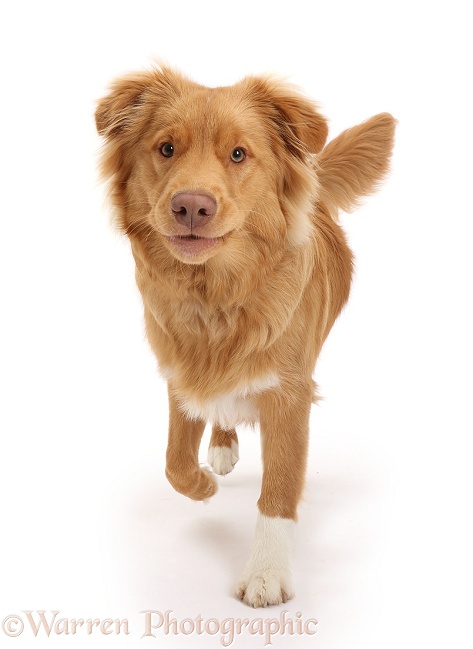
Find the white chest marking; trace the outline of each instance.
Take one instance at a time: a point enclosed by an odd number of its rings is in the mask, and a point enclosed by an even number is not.
[[[256,423],[259,417],[256,405],[252,397],[269,389],[276,387],[280,384],[279,377],[273,372],[253,380],[248,383],[238,387],[229,392],[208,400],[201,400],[190,398],[179,398],[180,408],[190,419],[201,419],[219,424],[223,429],[230,430],[239,424],[246,423]]]

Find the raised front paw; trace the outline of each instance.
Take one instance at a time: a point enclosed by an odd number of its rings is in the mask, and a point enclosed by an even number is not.
[[[189,473],[184,472],[178,469],[170,469],[169,466],[166,470],[166,476],[176,491],[196,501],[204,501],[209,499],[217,492],[218,488],[217,480],[209,470],[199,467]]]
[[[258,571],[251,575],[244,576],[237,590],[237,596],[245,603],[255,608],[281,604],[286,602],[294,596],[291,573],[278,571],[277,569]]]

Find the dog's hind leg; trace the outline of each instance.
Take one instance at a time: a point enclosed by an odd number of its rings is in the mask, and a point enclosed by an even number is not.
[[[208,451],[208,456],[207,460],[215,473],[222,476],[231,472],[238,461],[239,457],[238,437],[234,429],[230,430],[224,430],[217,423],[212,428],[212,433]]]
[[[213,475],[199,466],[198,455],[200,443],[206,422],[200,419],[196,420],[190,420],[180,410],[170,382],[168,391],[169,395],[169,432],[166,456],[166,476],[171,484],[177,491],[194,500],[206,500],[215,494],[218,488],[217,481]]]

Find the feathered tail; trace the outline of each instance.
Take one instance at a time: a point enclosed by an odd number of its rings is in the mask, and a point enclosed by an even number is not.
[[[389,113],[382,113],[374,116],[362,123],[346,130],[326,145],[317,158],[318,174],[320,185],[320,197],[330,211],[335,220],[340,209],[348,213],[357,207],[361,198],[374,192],[389,170],[389,163],[394,141],[396,121]]]

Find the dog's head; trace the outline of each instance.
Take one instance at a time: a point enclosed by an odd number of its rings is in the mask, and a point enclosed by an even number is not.
[[[108,95],[100,101],[96,113],[97,130],[106,140],[102,158],[102,175],[111,182],[111,194],[121,228],[131,236],[153,236],[159,246],[183,263],[201,264],[225,251],[227,256],[244,255],[252,244],[272,247],[297,246],[307,240],[311,232],[310,212],[317,195],[317,179],[309,163],[309,154],[318,152],[324,147],[328,126],[314,104],[300,95],[294,88],[269,78],[250,77],[231,87],[208,88],[197,84],[167,68],[157,68],[150,71],[127,76],[116,81]]]

